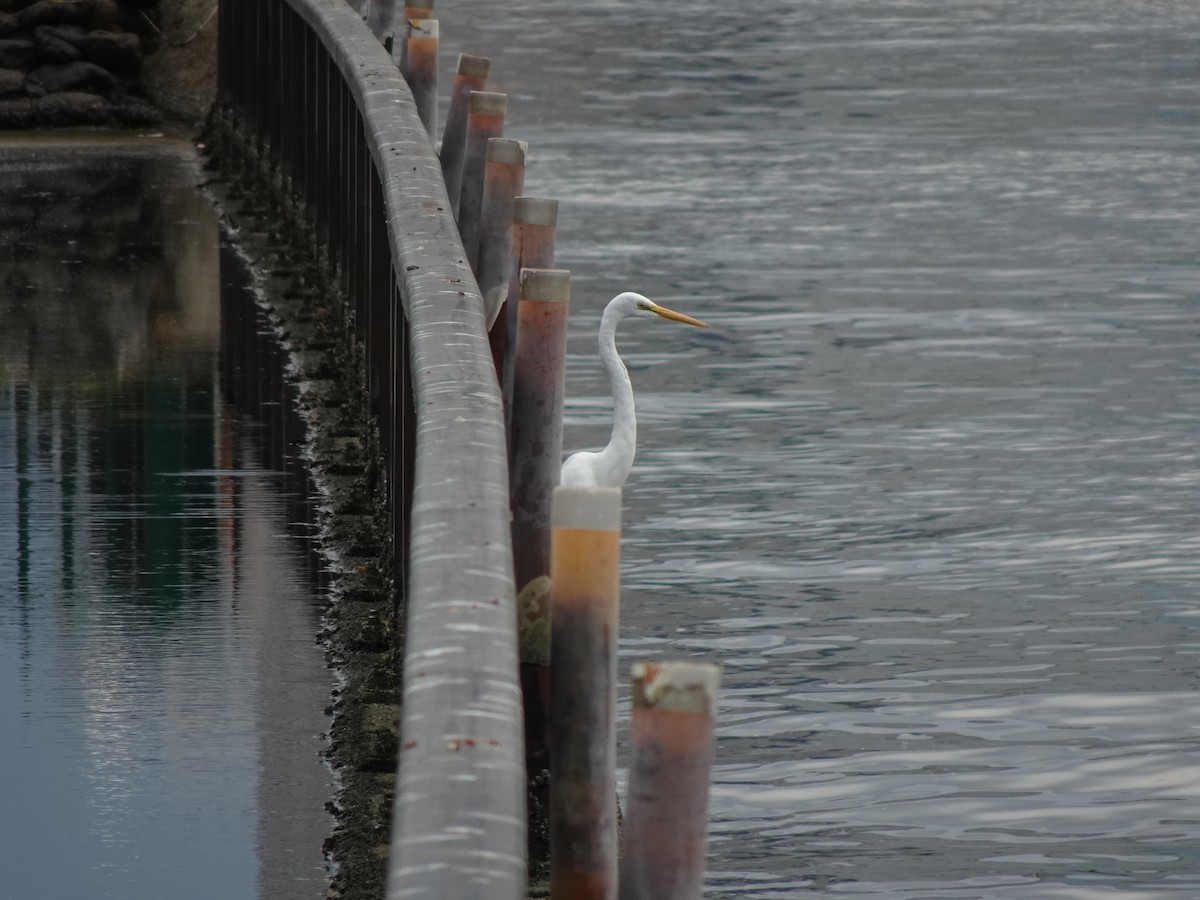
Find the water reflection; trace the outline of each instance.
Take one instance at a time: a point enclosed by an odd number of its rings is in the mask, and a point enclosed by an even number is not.
[[[477,1],[440,11],[445,49],[490,54],[497,86],[511,93],[506,131],[531,143],[526,191],[561,199],[557,263],[573,271],[566,447],[600,445],[608,416],[607,383],[593,360],[595,325],[606,298],[632,288],[712,323],[711,333],[623,333],[621,346],[639,396],[639,458],[626,489],[622,658],[701,654],[725,665],[709,874],[712,895],[1016,898],[1198,895],[1195,689],[1200,672],[1197,456],[1200,390],[1195,239],[1200,217],[1194,41],[1200,6],[1151,0],[978,1],[772,0],[735,12],[711,0],[682,4],[523,2],[498,19]]]
[[[323,897],[322,843],[332,824],[323,807],[333,788],[320,756],[331,682],[315,637],[320,627],[312,551],[292,523],[302,522],[308,487],[294,475],[265,466],[260,430],[227,405],[219,390],[221,296],[247,292],[239,274],[219,265],[216,217],[199,193],[190,145],[146,138],[143,145],[17,143],[0,150],[0,239],[15,250],[4,265],[0,315],[0,522],[0,720],[0,751],[10,769],[0,828],[6,863],[4,892],[13,896],[230,897]]]

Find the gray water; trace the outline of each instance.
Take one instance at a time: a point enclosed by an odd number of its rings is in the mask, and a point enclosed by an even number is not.
[[[248,290],[219,260],[217,218],[200,192],[194,150],[185,140],[91,137],[76,141],[9,138],[0,151],[0,453],[0,899],[323,898],[327,881],[321,845],[334,823],[324,807],[333,794],[332,777],[321,757],[333,679],[317,642],[321,610],[311,529],[304,525],[308,491],[302,478],[269,465],[268,435],[225,402],[220,387],[222,300]]]
[[[603,443],[609,403],[592,345],[602,303],[629,288],[712,323],[711,333],[663,323],[627,324],[619,340],[639,394],[639,460],[625,490],[622,665],[641,657],[697,656],[724,665],[709,849],[708,894],[728,897],[1059,898],[1200,896],[1200,313],[1200,55],[1200,5],[1168,0],[768,0],[759,4],[518,1],[503,8],[468,0],[438,8],[447,70],[460,50],[493,57],[493,87],[510,93],[506,135],[531,142],[525,193],[560,199],[559,264],[573,271],[567,449]]]

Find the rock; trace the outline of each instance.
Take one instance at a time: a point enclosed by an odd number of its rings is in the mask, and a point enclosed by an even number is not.
[[[36,51],[34,42],[32,37],[28,35],[19,35],[13,37],[0,39],[0,68],[27,69],[36,61]]]
[[[117,85],[118,79],[106,69],[86,61],[79,61],[63,64],[51,64],[41,65],[30,73],[30,80],[42,86],[47,94],[80,91],[95,93],[105,93]]]
[[[79,3],[68,0],[36,0],[38,1],[16,13],[17,21],[23,29],[31,30],[42,25],[85,25],[88,18],[88,11]]]
[[[21,71],[13,69],[0,69],[0,97],[9,97],[15,95],[23,95],[25,91],[25,73]]]
[[[141,42],[137,35],[131,33],[96,30],[87,34],[83,41],[82,48],[84,58],[117,74],[134,75],[141,70],[142,63]]]
[[[78,0],[85,13],[86,23],[91,29],[110,29],[116,26],[120,19],[121,13],[118,3],[114,0]]]
[[[127,96],[114,103],[114,113],[123,125],[133,127],[159,126],[162,121],[162,114],[149,101],[136,97]]]
[[[6,12],[0,12],[0,37],[5,37],[14,33],[20,29],[16,17]]]
[[[111,104],[105,99],[94,94],[77,92],[65,92],[52,94],[33,101],[33,115],[39,125],[54,127],[74,126],[84,124],[101,125],[106,123],[112,110]]]
[[[33,101],[28,98],[12,98],[10,99],[0,99],[0,129],[11,130],[28,128],[32,122],[33,116]]]
[[[72,62],[81,58],[85,31],[80,26],[39,26],[34,31],[35,47],[42,62]]]

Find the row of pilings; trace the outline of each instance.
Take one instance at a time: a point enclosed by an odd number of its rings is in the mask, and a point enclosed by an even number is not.
[[[620,489],[556,489],[560,459],[570,273],[553,268],[557,203],[524,195],[527,143],[504,136],[508,97],[487,90],[490,62],[482,56],[460,56],[443,126],[437,116],[438,29],[430,8],[363,3],[361,20],[294,0],[252,0],[229,21],[221,49],[262,58],[223,57],[212,141],[217,154],[247,161],[250,178],[273,186],[262,201],[312,250],[322,291],[338,293],[346,350],[364,364],[364,394],[377,426],[375,493],[383,499],[404,616],[404,692],[387,892],[389,896],[516,896],[548,886],[557,897],[628,897],[697,896],[701,885],[717,674],[705,663],[640,664],[635,667],[631,791],[619,877],[615,767],[616,646],[619,617]],[[501,424],[503,558],[495,558],[494,517],[485,542],[494,561],[471,560],[486,579],[457,589],[444,563],[432,583],[423,574],[421,525],[452,546],[468,549],[490,512],[463,492],[432,527],[420,521],[422,487],[430,477],[419,439],[434,405],[463,420],[462,388],[488,396],[484,441],[438,442],[435,451],[462,480],[482,477],[492,505],[493,424]],[[471,375],[453,400],[422,394],[423,352],[439,366],[463,364],[421,324],[423,310],[444,325],[447,311],[471,332],[450,342],[467,351]],[[389,165],[435,212],[437,286],[429,285],[427,260],[398,231],[406,186],[389,182]],[[403,108],[396,137],[381,129],[370,99],[392,90],[383,62],[404,75],[408,88],[387,112]],[[503,691],[497,706],[480,707],[480,674]],[[467,621],[488,647],[473,655],[458,639]],[[255,67],[284,79],[283,98],[272,97]],[[521,847],[496,830],[497,817],[522,829]],[[451,685],[474,685],[455,708]],[[487,785],[477,772],[508,773]],[[512,795],[512,773],[529,792]],[[457,669],[435,672],[448,655]],[[363,32],[376,38],[375,51],[364,46]],[[322,118],[336,121],[321,135]]]

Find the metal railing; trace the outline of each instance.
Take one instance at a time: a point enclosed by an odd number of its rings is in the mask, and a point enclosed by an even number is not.
[[[517,898],[525,893],[525,792],[503,413],[478,288],[466,260],[433,148],[408,89],[387,52],[345,0],[238,0],[221,8],[217,99],[220,112],[238,133],[242,147],[291,213],[310,228],[341,283],[366,363],[371,399],[378,412],[395,551],[407,618],[399,762],[388,886],[388,897]]]

